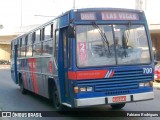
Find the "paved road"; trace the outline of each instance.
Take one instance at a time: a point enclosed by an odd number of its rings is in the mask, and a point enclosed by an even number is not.
[[[0,69],[0,110],[3,111],[54,111],[53,107],[51,105],[48,100],[41,97],[35,95],[31,93],[26,95],[22,95],[20,92],[19,87],[12,82],[10,75],[10,70],[8,69]],[[154,89],[155,95],[155,99],[153,100],[140,102],[132,103],[127,104],[123,109],[119,111],[125,112],[132,111],[160,111],[160,84],[158,83],[154,83],[155,88]],[[156,120],[160,119],[160,117],[158,118],[133,117],[125,118],[124,117],[118,118],[108,118],[101,116],[103,117],[94,118],[96,117],[89,117],[91,118],[85,117],[83,118],[70,116],[63,114],[62,115],[58,113],[55,112],[55,117],[49,118],[35,118],[33,119],[36,120],[52,120],[50,119],[55,120],[82,120],[80,119],[86,120],[90,120],[88,119],[94,120],[98,119],[111,120],[111,119],[118,120],[139,120],[158,119]],[[110,108],[110,106],[105,105],[107,106],[89,107],[90,108],[77,109],[74,111],[86,111],[84,112],[90,111],[100,111],[98,112],[105,111],[110,111],[114,112],[115,111]],[[0,120],[17,120],[17,118],[0,118]],[[28,120],[32,120],[33,118],[24,118]],[[94,112],[93,112],[93,114],[97,114]],[[61,117],[57,117],[57,115],[59,116]]]

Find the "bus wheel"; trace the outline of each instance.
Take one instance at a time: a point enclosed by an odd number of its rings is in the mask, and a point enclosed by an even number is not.
[[[58,91],[56,87],[54,87],[53,94],[52,99],[53,97],[53,105],[56,111],[61,112],[64,110],[64,106],[60,103],[60,97]]]
[[[124,107],[125,105],[125,103],[122,103],[118,104],[113,104],[111,105],[112,109],[120,109]]]
[[[27,92],[28,91],[24,88],[24,84],[22,78],[20,78],[20,90],[22,94],[26,94]]]

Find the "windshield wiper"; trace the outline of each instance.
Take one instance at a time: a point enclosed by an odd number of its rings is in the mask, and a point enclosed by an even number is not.
[[[124,30],[122,37],[122,47],[124,50],[124,51],[123,53],[126,58],[128,55],[127,51],[125,50],[128,49],[128,45],[127,45],[129,40],[130,32],[131,22],[128,23],[128,27],[126,31],[126,33]],[[127,30],[128,30],[128,31],[127,32]]]
[[[105,33],[104,33],[96,23],[97,22],[93,22],[92,24],[94,28],[95,26],[96,30],[97,28],[99,33],[100,34],[104,44],[106,46],[107,45],[109,53],[110,56],[111,54],[108,40]],[[105,47],[105,48],[106,48],[107,47]]]

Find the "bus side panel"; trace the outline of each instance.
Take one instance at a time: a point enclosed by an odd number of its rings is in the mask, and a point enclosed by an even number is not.
[[[42,58],[41,59],[42,76],[42,83],[39,83],[40,87],[41,90],[42,88],[42,91],[41,91],[44,97],[45,97],[49,98],[49,94],[48,89],[49,91],[48,84],[49,75],[53,74],[52,73],[52,67],[50,66],[51,58],[52,57],[44,57]]]

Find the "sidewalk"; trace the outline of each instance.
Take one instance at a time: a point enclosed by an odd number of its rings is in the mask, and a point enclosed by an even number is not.
[[[154,89],[155,88],[157,89],[160,90],[160,83],[156,82],[153,82]]]
[[[0,69],[10,69],[10,65],[0,65]]]

